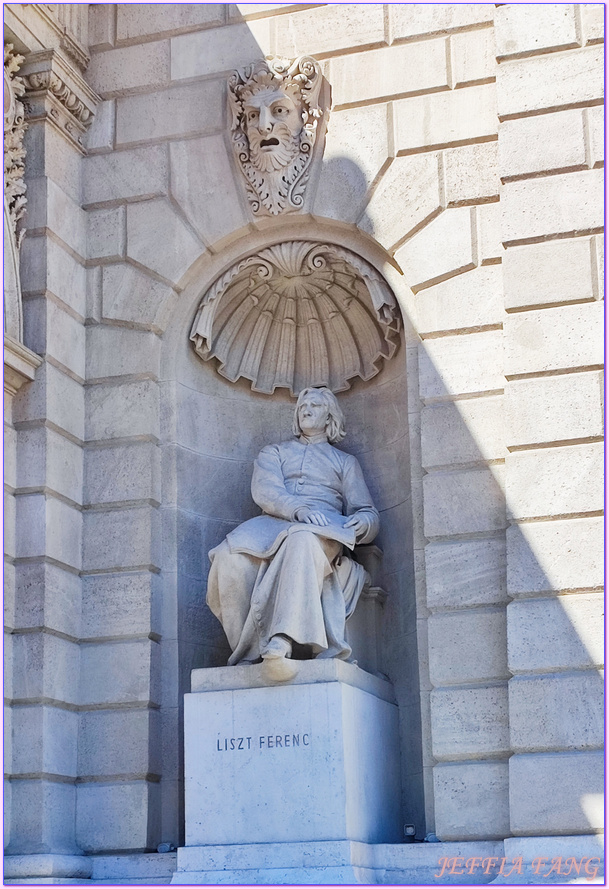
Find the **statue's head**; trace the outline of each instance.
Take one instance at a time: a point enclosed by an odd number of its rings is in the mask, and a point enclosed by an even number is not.
[[[237,159],[246,177],[249,189],[257,195],[251,199],[256,212],[260,211],[260,201],[272,216],[289,204],[288,191],[302,175],[309,162],[316,135],[317,123],[323,112],[319,104],[320,92],[323,80],[319,64],[311,57],[301,57],[293,62],[278,58],[258,61],[233,73],[228,82],[228,94],[232,120],[232,137]],[[284,183],[275,183],[269,175],[276,173],[284,178]]]
[[[346,434],[344,415],[334,394],[326,387],[309,387],[302,390],[299,394],[294,415],[292,430],[294,435],[298,436],[302,434],[300,415],[302,410],[309,404],[318,404],[323,405],[326,414],[325,419],[325,431],[329,442],[337,443],[343,440]]]

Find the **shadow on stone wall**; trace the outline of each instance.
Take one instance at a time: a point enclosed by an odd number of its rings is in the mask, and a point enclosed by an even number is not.
[[[601,597],[597,580],[584,587],[577,577],[590,556],[586,530],[597,517],[566,515],[558,520],[521,511],[521,497],[505,497],[501,471],[508,452],[490,449],[474,407],[500,398],[500,382],[492,393],[456,390],[436,345],[455,336],[418,339],[408,299],[400,300],[408,335],[396,355],[378,377],[341,395],[351,432],[343,447],[357,453],[384,514],[380,542],[385,552],[385,665],[403,706],[404,822],[417,824],[418,837],[435,827],[442,838],[579,833],[595,830],[597,803],[603,792],[601,681],[595,669],[602,657],[601,620],[592,607]],[[204,605],[208,550],[255,510],[249,494],[252,461],[263,444],[289,438],[293,401],[282,391],[269,398],[252,392],[246,382],[230,384],[195,356],[187,338],[199,297],[176,292],[203,240],[217,256],[233,235],[194,237],[216,231],[213,222],[229,218],[242,235],[258,236],[265,226],[250,219],[246,227],[240,180],[224,193],[208,172],[233,164],[226,132],[194,139],[171,136],[171,195],[148,198],[156,171],[140,172],[146,184],[132,200],[114,172],[89,178],[85,203],[95,208],[117,199],[129,218],[127,258],[109,263],[109,324],[90,324],[92,364],[106,369],[87,370],[87,378],[122,377],[128,372],[110,364],[132,325],[160,330],[171,315],[161,342],[169,372],[161,376],[162,571],[137,604],[162,611],[162,639],[149,639],[153,660],[144,694],[157,702],[157,682],[162,685],[162,731],[154,726],[146,738],[161,778],[162,801],[157,805],[157,776],[141,780],[155,791],[146,813],[150,850],[161,841],[182,843],[182,702],[193,667],[224,665],[229,651],[220,626]],[[471,208],[441,209],[435,199],[416,220],[417,188],[436,156],[385,157],[379,170],[365,171],[347,152],[327,158],[311,188],[310,207],[288,219],[318,219],[325,239],[333,230],[415,249],[424,242],[431,258],[416,297],[421,303],[431,282],[472,279],[478,270],[448,266],[448,249],[428,220],[458,227]],[[50,580],[38,577],[58,567],[39,556],[38,525],[24,513],[17,566],[32,579],[17,586],[15,611],[25,631],[14,635],[17,665],[28,663],[28,672],[16,671],[13,701],[29,704],[35,682],[56,680],[35,646],[58,644],[59,636],[38,631],[46,606],[61,603]],[[32,385],[15,396],[14,413],[22,456],[18,469],[21,503],[39,496],[47,524],[57,498],[39,486],[39,467],[52,465],[34,459],[37,431],[62,415],[76,384],[45,361]],[[87,410],[99,416],[86,434],[93,442],[134,433],[135,416],[156,442],[156,353],[146,348],[138,384],[88,386]],[[115,634],[129,638],[123,598],[105,599],[102,620],[94,584],[88,583],[91,617],[86,639],[101,641],[100,656],[72,674],[77,685],[112,685],[126,667],[112,654]],[[31,819],[48,787],[45,777],[13,782],[14,789],[37,785],[18,814],[15,852],[31,852]],[[95,852],[129,826],[107,804],[89,807],[95,831],[81,830]],[[43,333],[40,311],[47,298],[31,280],[24,308],[26,343],[44,352],[51,328]],[[528,492],[542,499],[548,494],[547,464],[556,448],[544,450],[526,478]],[[77,791],[104,791],[96,759]],[[105,580],[108,563],[83,564],[84,581]],[[61,260],[63,293],[70,294],[73,261],[66,251]],[[62,551],[69,536],[57,521],[49,538]],[[220,152],[221,163],[198,164],[202,146]],[[252,60],[265,55],[251,33],[243,42]],[[129,527],[128,545],[137,550],[146,535]],[[462,354],[462,365],[476,367],[480,356],[473,350]],[[138,158],[163,149],[157,145],[133,150]],[[382,239],[377,228],[389,217],[391,233]],[[73,590],[64,580],[56,587],[62,596]],[[143,119],[135,115],[125,125],[137,128]],[[109,349],[97,333],[114,337]],[[97,549],[101,533],[86,538]],[[117,476],[127,468],[116,457]],[[374,213],[366,211],[372,188]],[[158,250],[157,231],[163,234],[163,251]],[[68,782],[53,784],[72,793]],[[72,606],[58,609],[72,617]]]
[[[547,807],[551,823],[553,756],[573,757],[571,750],[595,749],[596,723],[590,723],[589,742],[575,737],[562,695],[557,690],[567,682],[558,674],[576,659],[580,669],[591,666],[584,641],[570,620],[561,620],[560,642],[541,655],[542,645],[529,641],[523,611],[538,610],[537,634],[547,633],[546,599],[527,599],[552,592],[553,587],[518,525],[510,530],[512,547],[516,546],[518,564],[537,574],[533,590],[522,589],[526,602],[513,602],[506,625],[507,594],[505,540],[508,523],[503,480],[504,457],[481,445],[471,402],[483,403],[488,393],[455,401],[442,367],[422,342],[418,361],[406,361],[406,342],[378,376],[367,383],[356,379],[348,392],[339,395],[350,427],[343,448],[358,456],[383,516],[378,542],[384,551],[384,582],[389,593],[383,624],[384,669],[393,681],[401,707],[404,768],[404,822],[417,824],[417,837],[431,828],[431,768],[435,768],[436,829],[446,839],[463,835],[462,812],[471,808],[476,791],[484,801],[469,828],[474,836],[529,834]],[[293,401],[283,390],[269,398],[252,392],[246,380],[231,385],[195,356],[185,338],[176,389],[177,421],[178,512],[181,688],[186,691],[192,667],[225,665],[229,652],[220,626],[202,602],[207,574],[206,554],[234,526],[256,512],[249,495],[252,461],[263,444],[289,438]],[[365,174],[349,158],[332,158],[320,173],[320,183],[326,174],[365,195]],[[542,781],[526,815],[510,824],[508,801],[508,758],[516,754],[510,766],[513,798],[532,781]],[[422,445],[422,464],[417,472],[424,494],[414,501],[410,492],[411,448],[416,461]],[[595,699],[601,686],[597,673],[588,673],[584,702]],[[414,323],[400,300],[411,345]],[[359,222],[374,236],[373,224],[364,215]],[[546,729],[539,733],[538,709],[543,710]],[[559,596],[550,607],[566,616]],[[425,377],[419,390],[410,375]],[[459,789],[464,779],[469,788],[463,797]],[[552,652],[570,650],[569,660]],[[584,816],[579,830],[590,829]],[[419,589],[415,590],[415,568],[419,575]],[[599,791],[590,779],[590,794]],[[564,765],[577,770],[576,761]]]
[[[589,734],[578,729],[600,687],[583,635],[571,618],[520,526],[512,526],[504,492],[505,446],[490,453],[473,408],[501,395],[497,390],[456,392],[428,339],[420,342],[408,299],[398,293],[407,335],[396,355],[371,382],[356,381],[340,396],[350,428],[343,448],[357,455],[383,514],[379,544],[384,550],[384,581],[389,595],[383,621],[384,669],[394,684],[401,708],[405,823],[417,824],[417,838],[435,828],[444,839],[542,833],[591,830],[583,803],[579,820],[570,808],[561,827],[554,817],[555,768],[578,769],[573,757],[597,747],[597,726],[588,716]],[[263,444],[289,439],[293,401],[284,390],[269,397],[252,392],[246,380],[231,385],[196,357],[187,338],[198,298],[173,320],[183,326],[174,378],[163,383],[175,434],[164,446],[176,474],[176,576],[180,687],[178,702],[189,688],[190,669],[224,665],[230,653],[220,626],[203,602],[208,568],[206,554],[239,523],[257,512],[249,493],[252,463]],[[370,178],[352,158],[336,155],[323,163],[307,194],[308,219],[320,219],[320,241],[354,226],[374,240],[376,226],[365,210],[370,194]],[[517,563],[537,578],[510,596],[506,559],[506,531]],[[443,241],[428,248],[441,259],[442,273],[433,282],[470,273],[462,267],[447,271]],[[586,678],[586,693],[575,698],[559,690]],[[593,777],[583,782],[591,795],[602,790]],[[333,205],[324,198],[324,184],[332,182]],[[269,244],[280,237],[269,228]]]

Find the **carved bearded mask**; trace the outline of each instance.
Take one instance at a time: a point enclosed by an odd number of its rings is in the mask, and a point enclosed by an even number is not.
[[[232,145],[237,163],[242,173],[250,207],[255,215],[265,214],[275,216],[284,211],[302,209],[311,160],[317,136],[318,122],[323,121],[330,104],[329,86],[324,79],[318,62],[311,57],[303,56],[293,61],[278,58],[262,59],[233,72],[228,82],[228,99],[231,116]]]
[[[248,98],[244,104],[245,130],[249,142],[251,163],[258,170],[268,172],[286,167],[299,152],[299,139],[303,125],[302,113],[291,97],[281,90],[268,88],[257,92]]]

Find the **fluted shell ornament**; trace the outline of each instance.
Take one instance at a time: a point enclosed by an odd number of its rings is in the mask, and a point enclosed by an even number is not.
[[[236,263],[215,282],[200,302],[190,334],[196,353],[204,360],[216,359],[218,372],[233,383],[242,378],[250,380],[254,391],[270,395],[278,388],[286,388],[294,395],[307,386],[326,386],[334,392],[345,391],[356,377],[368,381],[381,370],[384,361],[392,357],[399,343],[400,317],[395,298],[381,275],[357,255],[340,246],[304,241],[290,241],[266,248]]]

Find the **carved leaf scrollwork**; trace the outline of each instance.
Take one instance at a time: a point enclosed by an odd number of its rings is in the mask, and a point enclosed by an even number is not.
[[[26,187],[24,179],[25,168],[24,161],[26,152],[23,146],[23,138],[27,125],[24,119],[25,111],[21,98],[26,90],[23,79],[17,74],[24,60],[23,56],[15,52],[12,44],[4,44],[4,197],[13,234],[19,249],[25,231],[18,225],[26,213]]]
[[[92,121],[92,115],[90,110],[74,91],[67,86],[56,73],[48,70],[27,75],[23,78],[26,88],[31,91],[48,90],[73,117],[86,128]]]

